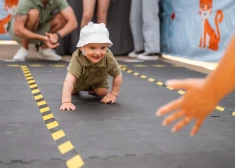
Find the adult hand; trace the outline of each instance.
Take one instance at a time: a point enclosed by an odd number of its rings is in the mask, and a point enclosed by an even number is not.
[[[59,38],[57,34],[53,33],[48,33],[46,32],[45,34],[49,39],[52,43],[58,43]]]
[[[70,111],[71,110],[75,110],[76,108],[73,103],[63,103],[60,108],[60,110],[65,111],[66,110]]]
[[[213,111],[216,106],[218,102],[213,94],[214,93],[208,93],[206,92],[208,91],[203,88],[203,84],[205,83],[205,79],[187,79],[183,80],[171,80],[167,82],[167,85],[172,87],[175,89],[182,89],[186,91],[186,93],[181,97],[165,105],[158,109],[156,113],[157,116],[160,116],[173,112],[163,120],[162,125],[167,125],[177,120],[178,119],[182,119],[176,123],[172,128],[172,132],[174,132],[178,131],[185,126],[190,122],[195,119],[195,123],[190,133],[191,136],[195,135],[199,130],[206,117]]]
[[[116,96],[112,95],[114,94],[109,93],[100,101],[105,104],[106,104],[110,102],[113,104],[115,102],[116,98]]]

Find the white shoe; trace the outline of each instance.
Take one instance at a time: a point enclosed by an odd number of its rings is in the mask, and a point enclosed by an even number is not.
[[[133,58],[137,58],[138,54],[140,54],[144,52],[145,51],[133,51],[129,53],[128,56],[129,57]]]
[[[25,61],[25,57],[28,56],[29,53],[28,50],[27,50],[23,47],[21,47],[13,57],[13,60],[16,61]]]
[[[152,61],[159,60],[159,58],[160,54],[156,53],[148,53],[144,52],[146,53],[138,54],[137,58],[141,60]]]
[[[60,55],[56,54],[55,50],[48,48],[44,49],[40,48],[38,53],[37,56],[39,59],[54,61],[60,61],[62,58]]]

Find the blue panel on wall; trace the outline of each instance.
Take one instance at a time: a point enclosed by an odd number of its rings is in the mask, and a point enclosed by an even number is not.
[[[161,46],[163,53],[174,55],[187,58],[201,61],[218,62],[223,54],[226,47],[234,32],[235,28],[235,24],[234,13],[235,3],[231,0],[224,1],[216,0],[204,0],[205,3],[200,4],[200,0],[192,0],[188,1],[182,0],[162,0],[161,3],[162,12],[161,13]],[[203,43],[205,39],[205,45],[203,44],[199,48],[200,44],[200,38],[202,37],[204,38],[202,41]],[[204,29],[207,36],[202,36]],[[200,7],[205,10],[201,10],[201,16],[199,13]],[[206,28],[204,27],[206,24]]]

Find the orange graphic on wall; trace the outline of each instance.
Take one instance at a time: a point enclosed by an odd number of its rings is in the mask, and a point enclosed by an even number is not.
[[[19,0],[5,0],[4,6],[4,10],[9,14],[4,18],[0,18],[0,34],[2,34],[7,33],[6,28],[8,22],[10,21],[13,14],[17,5]]]
[[[212,4],[213,4],[212,0],[200,0],[200,9],[199,13],[202,19],[203,19],[202,30],[202,34],[201,34],[199,47],[203,48],[207,48],[213,50],[218,50],[218,48],[220,40],[220,35],[219,22],[220,24],[223,20],[223,14],[222,10],[217,10],[215,18],[216,32],[214,31],[209,22],[208,19],[212,12]],[[207,44],[207,38],[209,35],[209,44]]]

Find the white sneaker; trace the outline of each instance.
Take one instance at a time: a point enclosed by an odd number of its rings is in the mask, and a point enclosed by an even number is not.
[[[28,50],[27,50],[23,47],[21,47],[13,57],[13,60],[16,61],[25,61],[25,57],[28,56],[29,53]]]
[[[138,54],[140,54],[144,52],[143,50],[141,51],[133,51],[128,54],[128,57],[135,58],[137,58]]]
[[[44,49],[40,48],[38,53],[37,56],[39,59],[54,61],[60,61],[62,58],[60,55],[56,54],[55,50],[48,48]]]
[[[160,54],[158,53],[148,53],[144,52],[146,53],[138,54],[137,58],[141,60],[152,61],[159,60],[159,58]]]

